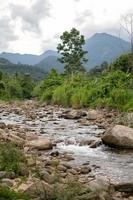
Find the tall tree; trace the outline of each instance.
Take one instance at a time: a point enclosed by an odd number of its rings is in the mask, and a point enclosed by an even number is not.
[[[80,71],[85,71],[84,65],[83,64],[88,61],[85,57],[85,54],[88,52],[83,50],[83,45],[85,44],[85,40],[83,35],[81,35],[79,31],[77,29],[73,28],[72,28],[70,32],[66,31],[60,36],[61,42],[62,43],[59,43],[57,47],[58,51],[61,55],[61,56],[59,59],[60,62],[64,64],[65,64],[65,72],[69,74],[73,74]]]

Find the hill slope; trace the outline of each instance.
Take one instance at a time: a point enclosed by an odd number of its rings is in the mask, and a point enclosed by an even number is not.
[[[90,69],[97,65],[99,65],[103,62],[106,61],[110,64],[114,59],[123,54],[129,52],[130,48],[130,43],[112,35],[104,33],[97,33],[90,38],[86,40],[86,45],[85,43],[84,49],[88,51],[87,57],[88,61],[85,66],[88,71]],[[64,71],[63,70],[63,66],[57,59],[59,54],[55,51],[49,50],[40,55],[20,54],[6,53],[2,53],[1,52],[0,57],[7,59],[11,62],[16,64],[17,63],[32,65],[35,65],[36,68],[40,68],[48,72],[53,68],[57,69],[60,72]]]
[[[46,75],[47,73],[43,70],[39,68],[33,67],[35,66],[26,65],[18,64],[14,64],[7,60],[3,58],[0,58],[0,71],[1,71],[8,74],[13,75],[17,73],[24,74],[29,74],[31,77],[32,78],[37,81],[43,79]]]
[[[105,33],[97,33],[87,40],[84,48],[88,51],[88,63],[86,63],[86,68],[88,69],[94,67],[95,65],[99,65],[104,61],[108,61],[106,62],[110,63],[119,56],[126,53],[130,51],[130,43],[119,38]]]

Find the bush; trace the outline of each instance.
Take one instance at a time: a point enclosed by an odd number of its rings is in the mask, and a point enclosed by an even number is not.
[[[15,172],[16,175],[20,175],[21,173],[21,165],[22,163],[26,163],[26,161],[23,153],[20,148],[17,147],[13,144],[9,143],[7,144],[1,144],[0,147],[0,170],[8,171],[8,172],[10,171]]]
[[[128,73],[126,72],[130,73],[132,69],[132,65],[131,58],[132,60],[132,55],[128,54],[126,55],[122,55],[113,62],[111,66],[111,69],[116,70],[120,70],[126,73]]]
[[[30,200],[27,196],[21,193],[16,192],[6,187],[2,186],[0,186],[0,200],[16,200],[21,199],[26,200]]]

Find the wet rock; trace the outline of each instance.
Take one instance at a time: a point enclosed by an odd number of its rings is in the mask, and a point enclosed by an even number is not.
[[[69,110],[71,111],[67,111],[61,114],[60,117],[67,119],[79,119],[87,115],[85,111],[77,110]]]
[[[5,129],[6,128],[6,124],[4,122],[0,122],[0,129]]]
[[[88,166],[82,166],[80,170],[80,173],[83,174],[89,174],[87,173],[91,172],[91,168]]]
[[[63,160],[67,161],[71,161],[75,159],[70,155],[66,154],[65,153]]]
[[[128,182],[130,183],[121,183],[114,185],[115,190],[120,192],[131,193],[133,194],[133,182]]]
[[[105,134],[102,139],[103,143],[110,146],[114,147],[129,148],[133,148],[133,129],[125,126],[120,125],[116,125],[115,127],[114,125],[114,128],[106,133]]]
[[[49,150],[53,148],[53,144],[52,143],[49,139],[43,138],[39,138],[36,140],[28,141],[26,145],[27,146],[28,146],[34,149],[41,150]]]
[[[88,147],[92,148],[96,148],[100,146],[101,144],[102,146],[102,142],[100,138],[99,140],[97,140],[91,143],[92,144]]]
[[[52,151],[50,155],[54,157],[60,156],[59,155],[59,151],[53,151],[53,153]]]
[[[92,139],[87,139],[89,140],[85,139],[80,142],[80,146],[89,145],[90,145],[94,142],[96,141]]]

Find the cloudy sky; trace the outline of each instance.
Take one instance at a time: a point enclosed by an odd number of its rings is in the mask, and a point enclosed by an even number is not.
[[[25,53],[40,54],[46,50],[51,49],[55,49],[59,40],[59,36],[66,30],[70,30],[73,26],[80,30],[83,35],[87,38],[91,36],[97,32],[105,32],[110,33],[114,35],[119,35],[120,25],[120,20],[121,16],[133,10],[133,0],[0,0],[0,52],[4,51],[13,52]]]

